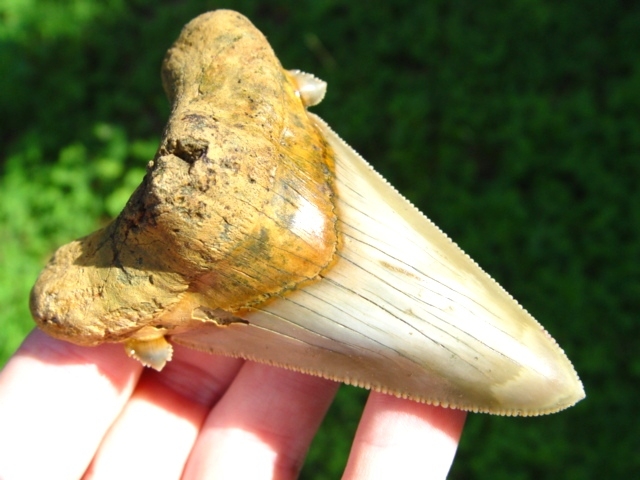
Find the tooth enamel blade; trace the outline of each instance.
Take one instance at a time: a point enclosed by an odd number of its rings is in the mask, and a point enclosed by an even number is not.
[[[320,119],[310,114],[336,154],[336,175],[337,207],[342,244],[335,265],[325,273],[320,281],[266,303],[257,310],[238,313],[246,322],[233,322],[223,327],[205,326],[171,338],[178,343],[210,352],[243,357],[304,372],[427,403],[472,411],[509,415],[537,415],[555,412],[571,406],[584,397],[583,387],[568,358],[545,329],[454,243],[394,189]]]

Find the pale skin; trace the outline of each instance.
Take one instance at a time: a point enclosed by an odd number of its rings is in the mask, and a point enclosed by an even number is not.
[[[161,373],[147,369],[123,355],[121,345],[107,344],[96,347],[82,347],[50,338],[36,329],[0,373],[0,478],[7,480],[29,478],[68,479],[151,478],[155,479],[293,479],[297,477],[308,448],[339,385],[332,381],[237,359],[209,355],[177,346],[174,358]],[[426,405],[372,392],[365,408],[351,450],[343,479],[445,478],[450,468],[465,419],[465,412]]]

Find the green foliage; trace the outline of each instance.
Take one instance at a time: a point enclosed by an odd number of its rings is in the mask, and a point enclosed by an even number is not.
[[[225,7],[240,10],[265,32],[285,66],[310,71],[329,82],[328,96],[315,110],[510,291],[551,331],[573,360],[586,386],[588,399],[566,413],[537,419],[516,419],[471,415],[451,478],[628,478],[640,469],[636,400],[640,376],[638,316],[640,301],[640,191],[636,186],[640,173],[640,7],[630,2],[515,0],[511,2],[396,1],[372,7],[364,2],[312,1],[183,1],[4,0],[0,5],[0,137],[3,147],[0,165],[0,356],[4,361],[30,327],[27,304],[29,288],[53,247],[89,232],[116,214],[143,174],[146,162],[152,158],[168,112],[158,75],[161,58],[183,24],[203,10]],[[303,478],[338,478],[362,403],[362,394],[342,390],[309,456]]]
[[[3,364],[33,325],[28,310],[28,292],[36,277],[54,247],[90,232],[122,209],[132,191],[140,183],[145,171],[140,167],[125,168],[126,159],[130,157],[141,165],[153,156],[157,141],[128,141],[122,128],[106,124],[97,124],[94,129],[95,141],[87,145],[79,141],[61,147],[55,161],[47,163],[35,138],[29,140],[27,148],[5,159],[3,175],[0,179],[0,251],[0,302],[4,314],[0,321],[0,360]]]

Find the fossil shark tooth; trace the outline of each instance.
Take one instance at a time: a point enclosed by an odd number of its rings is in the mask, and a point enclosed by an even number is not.
[[[122,341],[128,354],[159,370],[171,357],[171,341],[209,352],[243,357],[429,403],[474,411],[510,415],[535,415],[556,412],[584,398],[582,385],[568,358],[543,327],[440,230],[408,202],[320,119],[305,109],[321,101],[327,84],[306,73],[284,70],[262,34],[242,15],[222,10],[201,15],[186,26],[163,61],[163,83],[173,109],[159,149],[143,181],[119,217],[108,227],[58,249],[31,292],[31,310],[39,326],[51,335],[84,345]]]

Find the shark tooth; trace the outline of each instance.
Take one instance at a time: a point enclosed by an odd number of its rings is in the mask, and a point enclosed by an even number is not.
[[[324,377],[423,402],[471,411],[510,415],[537,415],[559,411],[584,398],[584,389],[568,358],[545,329],[453,242],[383,179],[321,119],[306,109],[322,100],[327,84],[307,73],[284,70],[262,34],[238,13],[222,10],[201,15],[186,25],[163,62],[163,84],[173,108],[161,145],[143,181],[119,217],[107,227],[58,249],[31,291],[31,309],[38,326],[53,336],[84,345],[121,341],[129,355],[159,370],[171,359],[170,341],[213,353],[237,356]]]

